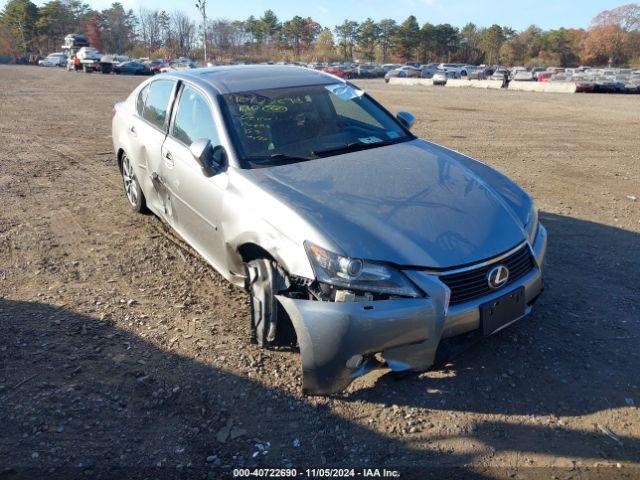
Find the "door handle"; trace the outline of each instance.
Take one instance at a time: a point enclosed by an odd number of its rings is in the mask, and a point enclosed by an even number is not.
[[[165,163],[169,166],[173,166],[174,164],[175,163],[172,155],[171,152],[167,151],[164,155],[165,159]]]
[[[135,126],[131,126],[129,130],[130,134],[135,137],[137,137],[137,132]]]

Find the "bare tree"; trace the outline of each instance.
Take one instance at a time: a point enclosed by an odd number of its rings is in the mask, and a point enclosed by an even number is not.
[[[206,4],[206,0],[196,0],[196,6],[202,15],[203,23],[202,23],[204,43],[204,61],[207,62],[207,42],[208,38],[207,33],[207,25]]]
[[[188,15],[181,11],[175,11],[171,16],[172,30],[174,33],[175,48],[179,55],[188,55],[192,50],[195,39],[196,27],[194,22]]]
[[[211,42],[215,47],[217,51],[224,52],[228,54],[236,55],[241,52],[242,48],[250,43],[250,34],[247,33],[245,24],[241,21],[233,21],[226,19],[216,19],[210,22],[209,27]]]
[[[625,4],[611,10],[606,10],[597,15],[592,22],[594,26],[601,26],[614,25],[618,26],[623,30],[627,32],[640,29],[640,4],[636,3]]]
[[[162,20],[161,12],[157,10],[149,10],[141,7],[139,13],[139,33],[143,44],[149,56],[151,53],[162,45],[163,34],[162,29]]]

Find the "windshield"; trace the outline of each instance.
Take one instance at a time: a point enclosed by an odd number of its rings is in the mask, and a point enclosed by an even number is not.
[[[408,140],[414,138],[385,110],[363,92],[343,83],[336,84],[253,91],[222,95],[227,113],[229,127],[244,168],[257,168],[336,155],[350,151],[377,147]]]

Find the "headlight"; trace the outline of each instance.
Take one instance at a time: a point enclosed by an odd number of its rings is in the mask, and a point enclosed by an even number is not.
[[[538,213],[538,209],[532,201],[525,223],[525,230],[526,228],[528,238],[530,243],[534,243],[537,232],[539,222]]]
[[[409,280],[399,271],[384,264],[346,257],[330,252],[309,242],[305,242],[306,250],[318,281],[340,287],[363,291],[413,297],[422,296]]]

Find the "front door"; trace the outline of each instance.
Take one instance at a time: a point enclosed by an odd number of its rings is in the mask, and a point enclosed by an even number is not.
[[[162,176],[168,180],[167,185],[173,226],[213,267],[220,268],[224,263],[224,252],[221,238],[219,221],[223,195],[227,185],[228,177],[226,171],[210,177],[204,175],[200,166],[189,150],[191,143],[196,140],[204,138],[210,140],[214,146],[220,143],[210,103],[204,93],[189,84],[183,83],[176,105],[168,136],[162,148]]]

